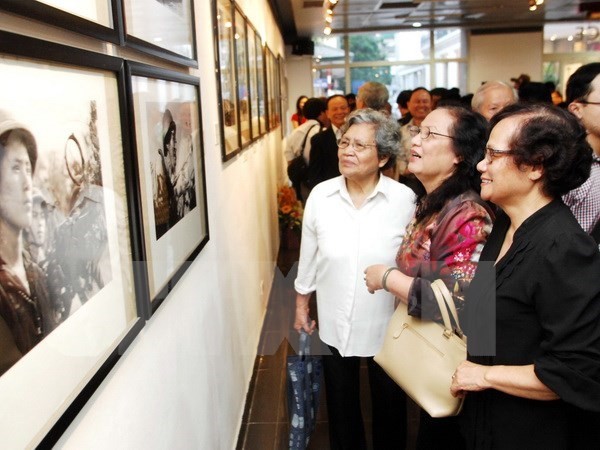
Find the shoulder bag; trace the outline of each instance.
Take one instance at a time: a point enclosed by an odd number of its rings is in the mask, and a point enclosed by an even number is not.
[[[305,135],[300,148],[300,154],[293,159],[289,165],[287,169],[288,176],[290,180],[295,185],[300,185],[300,183],[306,181],[307,177],[308,170],[308,166],[305,159],[303,155],[306,142],[311,130],[316,126],[320,126],[319,124],[315,124],[309,128]]]
[[[389,323],[382,348],[373,358],[403,390],[432,417],[442,417],[458,415],[462,407],[463,399],[453,397],[450,392],[453,374],[460,362],[466,360],[466,338],[460,329],[457,312],[451,295],[443,281],[439,279],[431,284],[442,315],[443,325],[434,321],[426,320],[411,316],[407,312],[407,305],[400,302]],[[457,327],[452,327],[450,315]]]

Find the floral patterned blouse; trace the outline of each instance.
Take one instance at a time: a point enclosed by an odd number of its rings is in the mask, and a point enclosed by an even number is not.
[[[415,278],[409,291],[408,308],[411,315],[434,319],[440,316],[438,307],[430,285],[432,281],[441,277],[454,297],[459,315],[462,308],[465,293],[474,275],[482,249],[492,228],[493,212],[474,191],[468,191],[449,201],[442,210],[425,221],[417,224],[414,218],[408,227],[406,235],[398,251],[396,259],[397,266],[405,274]]]

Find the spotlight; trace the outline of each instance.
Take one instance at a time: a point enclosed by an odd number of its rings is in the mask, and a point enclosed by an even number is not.
[[[324,31],[323,31],[325,35],[330,35],[332,31],[331,27],[328,24],[324,29]]]

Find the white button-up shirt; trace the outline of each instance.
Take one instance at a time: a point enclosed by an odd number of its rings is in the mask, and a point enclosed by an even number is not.
[[[406,227],[414,215],[415,201],[414,193],[408,187],[382,175],[374,191],[359,209],[353,205],[343,175],[316,185],[309,196],[304,213],[299,267],[295,285],[296,291],[301,294],[308,294],[316,290],[320,338],[327,344],[336,348],[342,356],[372,356],[380,349],[388,322],[394,310],[394,296],[382,289],[370,295],[364,281],[364,269],[370,265],[377,264],[395,265],[395,256],[404,236]]]

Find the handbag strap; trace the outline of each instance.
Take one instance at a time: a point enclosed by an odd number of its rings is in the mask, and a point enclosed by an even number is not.
[[[311,355],[310,346],[310,335],[304,331],[300,332],[299,340],[299,344],[298,355],[301,356]]]
[[[452,327],[448,311],[449,311],[456,325],[456,329],[454,330],[458,336],[462,337],[463,333],[459,323],[458,314],[453,298],[443,280],[438,279],[431,283],[432,290],[439,306],[444,324],[446,330],[452,332]]]
[[[303,155],[304,154],[304,150],[308,136],[309,135],[311,130],[316,126],[320,126],[320,123],[319,123],[311,126],[306,133],[302,142],[301,148],[300,155]]]

